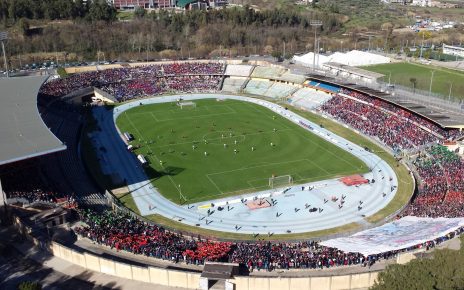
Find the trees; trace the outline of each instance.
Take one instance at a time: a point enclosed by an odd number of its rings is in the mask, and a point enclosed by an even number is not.
[[[84,0],[77,0],[73,1],[69,0],[44,0],[40,1],[30,0],[0,0],[0,20],[5,21],[10,19],[13,23],[22,18],[33,19],[48,19],[52,20],[59,19],[72,19],[88,17],[88,19],[93,21],[98,20],[110,21],[115,20],[116,12],[114,8],[105,0],[97,0],[84,2]],[[89,13],[91,7],[93,13]]]
[[[139,6],[137,6],[134,11],[134,15],[135,17],[141,19],[139,18],[144,18],[146,15],[146,11],[143,7]]]
[[[101,20],[107,22],[116,20],[116,9],[105,0],[95,0],[93,1],[92,1],[89,8],[89,12],[86,16],[88,20],[93,21],[97,21]]]
[[[8,52],[12,55],[11,59],[15,59],[15,55],[21,54],[22,60],[28,62],[27,55],[37,52],[66,52],[76,55],[80,59],[94,59],[98,51],[102,51],[109,59],[143,59],[159,57],[161,50],[174,50],[175,54],[170,52],[170,57],[206,57],[215,51],[222,55],[231,55],[270,54],[274,51],[282,51],[282,39],[287,45],[286,56],[302,50],[307,42],[307,35],[313,33],[308,29],[310,21],[314,16],[325,21],[321,35],[338,30],[342,23],[330,13],[322,12],[301,13],[291,9],[272,9],[264,11],[256,11],[248,7],[201,11],[195,10],[182,13],[171,13],[166,10],[153,11],[148,14],[141,8],[137,8],[136,13],[139,17],[135,21],[123,22],[114,21],[111,26],[102,22],[116,19],[115,9],[104,0],[87,1],[79,0],[45,0],[41,1],[29,0],[0,0],[0,16],[5,15],[10,26],[14,21],[17,25],[20,18],[13,20],[12,16],[17,17],[23,14],[15,12],[21,3],[29,3],[31,12],[20,12],[36,19],[58,19],[62,18],[81,19],[86,21],[62,22],[52,25],[36,25],[37,21],[29,22],[41,28],[29,30],[29,35],[20,36],[13,34],[8,43]],[[29,20],[28,16],[22,16],[25,24]],[[10,16],[9,10],[13,11]]]
[[[461,248],[459,251],[446,249],[440,250],[436,250],[432,253],[434,258],[416,259],[405,265],[389,265],[385,271],[380,273],[377,280],[371,290],[384,290],[406,289],[410,290],[435,289],[464,289],[464,265],[462,262],[464,259],[464,235],[461,239]]]

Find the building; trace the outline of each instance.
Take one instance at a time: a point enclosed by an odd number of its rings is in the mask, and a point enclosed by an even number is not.
[[[116,9],[121,10],[132,10],[138,7],[142,7],[146,9],[169,8],[177,7],[185,9],[207,9],[220,7],[224,6],[228,4],[228,0],[108,0]]]
[[[123,10],[134,9],[136,7],[151,8],[155,8],[155,2],[157,2],[157,0],[111,0],[112,5],[117,9]]]
[[[432,5],[432,1],[430,0],[412,0],[412,1],[411,5],[416,6],[427,7],[431,7]]]
[[[449,45],[443,44],[442,50],[443,48],[443,54],[453,55],[455,56],[464,57],[464,47],[451,46]]]
[[[214,8],[222,7],[227,5],[228,4],[228,0],[177,0],[176,3],[176,7],[177,7],[188,10],[198,9],[203,10]]]

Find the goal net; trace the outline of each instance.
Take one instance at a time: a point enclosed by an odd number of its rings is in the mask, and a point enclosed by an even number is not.
[[[190,101],[186,101],[184,102],[177,102],[177,105],[180,106],[181,109],[186,108],[196,108],[196,103]]]
[[[269,187],[271,188],[275,188],[284,187],[292,184],[293,183],[293,179],[291,175],[283,175],[281,176],[273,176],[269,178]]]

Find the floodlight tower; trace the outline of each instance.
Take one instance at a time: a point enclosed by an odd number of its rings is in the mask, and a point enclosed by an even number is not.
[[[313,70],[315,70],[316,53],[317,43],[317,27],[323,26],[322,25],[322,21],[320,20],[311,20],[310,23],[311,26],[314,27],[314,46],[313,63]]]
[[[9,77],[9,73],[7,63],[5,48],[4,43],[8,38],[8,33],[6,32],[0,32],[0,39],[2,47],[4,61],[4,65],[6,72],[6,76]]]

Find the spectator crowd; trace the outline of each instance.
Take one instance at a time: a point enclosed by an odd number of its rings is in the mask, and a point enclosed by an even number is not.
[[[18,201],[25,200],[29,203],[38,202],[56,203],[59,199],[64,197],[60,193],[44,183],[41,177],[40,165],[37,159],[30,159],[32,160],[27,160],[4,165],[0,167],[0,177],[2,184],[2,188],[5,193],[7,198],[12,199],[17,199]]]
[[[60,97],[83,88],[94,87],[98,88],[112,95],[119,101],[124,101],[136,98],[155,95],[170,92],[174,93],[179,92],[185,93],[192,92],[211,92],[219,90],[219,86],[221,82],[225,67],[224,63],[214,62],[208,63],[176,63],[129,67],[92,71],[74,74],[64,78],[60,78],[49,81],[42,86],[40,93],[45,96]]]
[[[170,232],[159,226],[144,222],[128,214],[109,211],[98,213],[88,210],[80,210],[81,219],[84,225],[74,228],[77,234],[101,245],[107,246],[118,251],[124,251],[170,261],[175,263],[182,262],[188,264],[202,265],[207,261],[239,263],[247,267],[249,271],[260,270],[272,271],[278,269],[321,269],[342,266],[356,265],[369,266],[379,260],[394,257],[399,251],[391,251],[369,256],[365,256],[359,253],[351,253],[328,247],[323,246],[314,241],[306,241],[297,243],[260,241],[254,242],[228,242],[212,241],[184,236],[180,234]],[[456,231],[440,238],[422,243],[400,251],[405,251],[420,248],[433,248],[438,244],[462,232],[462,227]]]
[[[414,148],[416,146],[425,145],[430,143],[440,141],[439,137],[436,136],[418,126],[413,122],[389,111],[382,110],[378,107],[366,102],[361,102],[354,98],[350,98],[337,94],[332,98],[321,106],[321,109],[335,118],[345,123],[367,135],[373,138],[377,138],[383,143],[395,150],[401,150]]]
[[[419,155],[413,163],[419,176],[420,182],[417,195],[406,209],[403,215],[411,215],[425,217],[464,217],[464,161],[458,155],[441,145],[437,145],[427,149]]]

